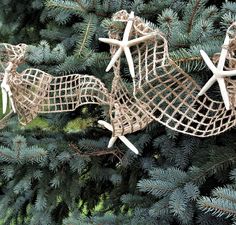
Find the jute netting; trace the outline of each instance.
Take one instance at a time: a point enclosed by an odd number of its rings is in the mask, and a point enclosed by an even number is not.
[[[17,52],[19,46],[11,46],[10,49],[8,44],[2,44],[1,46],[2,52],[7,54],[4,61],[8,60],[14,63],[14,66],[9,76],[8,83],[10,85],[17,114],[20,122],[24,125],[30,122],[40,113],[54,113],[72,111],[78,107],[85,104],[100,104],[104,105],[109,103],[109,94],[103,83],[98,79],[93,76],[76,74],[55,77],[45,72],[38,69],[32,69],[34,68],[27,69],[20,73],[15,70],[23,61],[23,57],[27,48],[20,46],[23,53],[22,55]],[[12,51],[5,51],[9,49]]]
[[[15,71],[19,64],[21,64],[24,60],[25,52],[27,47],[28,46],[24,44],[20,44],[15,46],[10,44],[4,43],[0,43],[0,79],[2,80],[4,73],[4,71],[8,62],[14,62],[14,69]]]
[[[141,18],[135,17],[133,25],[133,31],[129,39],[140,37],[156,32],[156,37],[144,43],[137,44],[132,50],[132,55],[134,60],[135,70],[134,88],[133,92],[136,102],[138,108],[153,119],[176,131],[196,136],[203,137],[220,134],[236,124],[234,104],[231,110],[226,110],[223,102],[215,101],[206,95],[200,97],[197,95],[201,89],[194,80],[177,65],[171,59],[168,54],[168,49],[167,42],[163,35],[158,31],[153,29],[146,23]],[[236,84],[234,80],[227,78],[228,90],[230,97],[232,103],[236,93]],[[117,20],[128,21],[129,14],[124,10],[115,14],[114,19]],[[119,78],[120,69],[118,64],[115,68],[115,75]],[[144,115],[139,115],[141,120]]]
[[[110,119],[113,129],[113,136],[118,136],[137,131],[144,128],[151,122],[155,120],[176,131],[200,137],[204,137],[218,134],[227,130],[236,124],[235,112],[236,98],[236,82],[232,79],[225,79],[231,102],[231,110],[226,110],[223,102],[213,100],[206,95],[199,97],[198,95],[200,88],[193,79],[171,60],[168,54],[168,49],[167,42],[162,33],[157,30],[152,29],[150,25],[138,17],[134,17],[133,26],[129,39],[133,39],[155,33],[154,37],[149,39],[130,48],[135,68],[135,76],[131,90],[127,86],[122,77],[123,66],[126,67],[125,63],[121,63],[119,58],[113,67],[114,76],[110,93],[101,81],[94,76],[77,74],[55,77],[40,70],[36,69],[27,69],[20,73],[16,72],[16,67],[22,62],[26,47],[24,45],[20,46],[2,45],[9,60],[13,62],[15,66],[10,75],[8,82],[11,88],[17,113],[22,124],[26,124],[36,117],[38,113],[50,113],[71,111],[84,104],[91,104],[108,105],[110,108],[109,113]],[[127,22],[129,15],[127,12],[122,10],[114,15],[113,19],[117,21]],[[109,31],[109,38],[121,40],[123,34]],[[112,57],[117,50],[116,46],[111,45],[110,50]],[[233,56],[228,55],[228,65],[233,63]]]
[[[22,93],[14,97],[14,100],[21,123],[25,124],[29,122],[36,117],[38,113],[53,113],[73,111],[78,107],[85,104],[108,104],[109,98],[107,90],[102,82],[98,79],[92,76],[76,74],[58,77],[54,77],[42,71],[35,69],[30,69],[23,71],[21,84],[19,86],[20,90],[15,89],[14,92]]]

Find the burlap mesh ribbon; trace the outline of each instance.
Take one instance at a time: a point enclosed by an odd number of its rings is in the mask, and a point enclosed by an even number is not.
[[[232,106],[230,110],[225,109],[223,102],[213,100],[206,95],[200,97],[196,94],[200,91],[200,88],[193,79],[171,60],[168,54],[168,49],[167,42],[161,32],[153,29],[139,17],[135,17],[131,34],[130,39],[142,37],[151,33],[156,32],[156,36],[145,42],[136,45],[131,48],[132,55],[135,67],[135,77],[133,80],[133,90],[129,90],[122,79],[121,72],[121,63],[118,59],[113,68],[114,72],[114,78],[112,84],[112,89],[109,94],[108,91],[100,80],[92,76],[76,74],[58,77],[54,77],[42,71],[35,69],[28,69],[19,74],[14,70],[9,79],[17,112],[21,123],[26,124],[36,117],[38,113],[47,113],[71,111],[80,106],[86,104],[97,104],[110,106],[110,118],[113,129],[113,136],[118,136],[123,135],[137,131],[147,126],[151,121],[155,120],[176,131],[200,137],[204,137],[218,134],[227,130],[236,124],[235,111],[236,100],[235,96],[236,90],[236,82],[232,79],[226,78],[227,86],[231,101]],[[129,15],[126,11],[122,10],[114,15],[113,19],[118,21],[127,22]],[[20,63],[14,58],[18,53],[7,46],[9,58],[17,65]],[[122,34],[115,32],[109,32],[109,37],[115,39],[121,40]],[[111,45],[111,55],[115,54],[118,47]]]
[[[0,43],[0,80],[2,80],[3,79],[4,71],[6,67],[8,62],[13,62],[15,67],[14,69],[16,69],[24,60],[25,53],[27,46],[28,45],[23,44],[13,45],[6,43]]]
[[[72,111],[78,107],[85,104],[100,104],[104,105],[109,103],[109,94],[103,83],[98,79],[93,76],[75,74],[57,77],[55,77],[41,70],[32,68],[31,69],[27,69],[20,73],[15,70],[23,61],[27,45],[14,46],[7,44],[2,44],[0,51],[3,56],[5,56],[3,62],[11,61],[14,65],[9,77],[8,83],[11,89],[16,110],[21,124],[25,125],[30,122],[40,113],[48,113]]]
[[[21,124],[25,125],[31,121],[36,117],[38,113],[53,113],[73,111],[78,107],[85,104],[101,104],[103,105],[108,104],[109,100],[108,92],[103,83],[98,79],[92,76],[75,74],[64,76],[58,77],[54,77],[42,71],[35,69],[28,69],[23,71],[21,75],[22,77],[21,81],[18,85],[14,85],[13,92],[19,94],[17,95],[13,94],[14,98],[13,98],[16,105],[17,114],[18,114]]]
[[[233,104],[230,110],[226,110],[224,106],[223,102],[215,101],[206,95],[199,97],[198,95],[200,88],[193,79],[171,60],[168,54],[168,49],[167,42],[161,32],[157,31],[156,38],[146,42],[136,45],[132,50],[132,54],[134,61],[136,78],[133,80],[134,86],[134,90],[135,104],[138,109],[139,114],[133,113],[139,115],[139,119],[131,122],[142,124],[144,118],[148,116],[153,119],[176,131],[200,137],[204,137],[218,134],[225,131],[235,125],[235,109]],[[135,17],[131,39],[147,35],[155,31],[139,17]],[[228,90],[232,100],[235,98],[236,88],[235,80],[227,78]],[[117,20],[128,21],[129,14],[124,10],[115,14],[114,19]],[[118,63],[114,68],[115,76],[119,77],[120,69]],[[110,35],[114,39],[116,34]],[[119,123],[121,127],[122,122]]]

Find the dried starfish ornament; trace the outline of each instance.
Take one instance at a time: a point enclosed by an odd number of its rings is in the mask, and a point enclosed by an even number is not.
[[[62,112],[67,111],[71,111],[83,104],[96,104],[107,105],[111,104],[109,94],[103,83],[93,76],[74,74],[56,78],[44,72],[37,69],[28,69],[19,74],[14,69],[22,62],[16,57],[12,57],[8,66],[6,67],[1,87],[2,87],[3,99],[3,113],[6,113],[8,95],[9,95],[11,106],[15,112],[17,112],[22,124],[27,124],[39,113]],[[118,138],[130,149],[137,154],[139,153],[136,147],[123,135],[111,138],[113,140]],[[22,79],[21,80],[18,85],[13,86],[12,77],[8,77],[11,73]],[[113,126],[105,121],[99,121],[97,122],[109,130],[113,132]],[[17,46],[11,46],[12,50],[8,50],[7,54],[12,55],[16,54],[15,50]],[[14,94],[17,110],[15,110],[11,89],[19,94]],[[4,49],[8,49],[9,45],[3,43]],[[113,145],[110,141],[108,145],[110,149]]]
[[[8,78],[12,69],[13,65],[12,61],[11,63],[10,61],[5,71],[2,83],[1,82],[2,96],[2,102],[3,114],[5,114],[7,109],[8,102],[8,98],[9,98],[11,107],[14,113],[16,113],[16,111],[13,100],[12,95],[13,95],[10,86],[8,84]]]
[[[21,62],[25,52],[27,45],[23,44],[19,44],[15,46],[5,43],[2,43],[1,46],[4,50],[4,55],[7,55],[7,59],[10,61],[5,64],[7,65],[3,74],[2,73],[3,77],[1,85],[2,95],[2,104],[3,114],[5,114],[7,109],[8,102],[8,98],[10,101],[10,105],[14,113],[16,113],[16,110],[14,105],[13,96],[11,89],[9,83],[8,85],[9,76],[11,76],[11,72],[13,68],[14,65],[13,62],[18,63],[20,63]]]
[[[107,71],[113,67],[114,78],[110,92],[99,79],[90,75],[77,74],[55,77],[41,70],[30,68],[18,73],[16,69],[23,62],[26,49],[26,45],[18,45],[0,44],[0,53],[2,48],[8,63],[3,74],[2,90],[3,96],[3,110],[6,111],[7,100],[9,96],[12,109],[18,114],[20,123],[24,125],[30,122],[40,113],[53,113],[73,111],[81,105],[92,104],[105,105],[109,107],[109,123],[101,120],[97,122],[112,132],[112,136],[107,147],[112,147],[118,138],[130,149],[138,155],[138,149],[124,136],[141,130],[153,121],[157,121],[175,131],[199,137],[206,137],[219,134],[236,125],[236,81],[229,77],[236,75],[236,71],[229,68],[223,72],[223,68],[226,60],[233,61],[230,47],[233,39],[226,35],[224,46],[228,44],[228,51],[223,47],[217,69],[205,53],[201,51],[204,60],[214,75],[202,90],[192,78],[186,73],[169,57],[167,41],[160,31],[151,27],[132,12],[128,14],[124,9],[114,14],[113,20],[127,23],[122,38],[119,32],[109,32],[109,38],[101,38],[100,40],[111,45],[110,51],[112,59],[108,66]],[[120,56],[124,51],[133,83],[133,89],[129,90],[122,78]],[[223,95],[224,102],[216,101],[204,94],[216,80],[219,82]]]
[[[142,42],[144,42],[156,36],[156,33],[154,32],[145,36],[133,39],[134,40],[129,40],[129,37],[132,29],[134,18],[134,12],[131,12],[128,18],[128,21],[124,32],[122,41],[116,40],[117,39],[105,38],[99,38],[99,41],[113,45],[115,45],[119,46],[118,50],[117,51],[113,56],[111,60],[106,69],[106,73],[107,72],[113,67],[115,63],[120,57],[123,52],[124,52],[125,55],[127,60],[130,73],[131,77],[134,78],[135,78],[134,64],[132,56],[130,49],[130,47],[134,46]]]
[[[129,69],[130,74],[132,78],[135,78],[135,75],[134,64],[130,48],[131,47],[155,37],[156,33],[154,32],[148,35],[130,40],[129,39],[130,34],[132,29],[134,18],[134,12],[132,11],[129,15],[126,27],[124,32],[122,41],[116,40],[118,39],[104,38],[99,38],[99,41],[112,45],[116,45],[119,46],[118,50],[116,51],[106,69],[106,72],[110,71],[110,70],[114,65],[121,55],[124,51],[124,53],[126,57]],[[109,149],[113,146],[117,139],[118,138],[130,149],[137,154],[138,154],[138,150],[137,149],[128,139],[123,136],[119,136],[117,137],[112,137],[109,142],[108,147]],[[106,122],[100,120],[99,123],[100,124],[107,128],[108,130],[113,131],[112,126]]]
[[[109,142],[108,147],[109,148],[111,148],[114,144],[118,137],[131,151],[132,151],[136,154],[139,154],[139,152],[137,148],[124,136],[119,136],[117,137],[112,137]],[[112,132],[113,132],[113,130],[112,125],[106,122],[107,121],[99,120],[98,122],[99,124],[104,126],[106,128]]]
[[[226,108],[228,111],[230,108],[230,102],[225,82],[224,77],[236,76],[236,70],[230,71],[223,71],[223,70],[228,52],[228,49],[230,41],[229,34],[228,34],[230,29],[234,26],[236,26],[236,23],[233,23],[228,29],[226,33],[226,35],[222,49],[217,67],[217,69],[214,65],[206,53],[202,50],[200,52],[206,64],[212,72],[214,74],[204,86],[199,93],[199,96],[203,95],[215,82],[216,81],[218,82],[223,100]]]

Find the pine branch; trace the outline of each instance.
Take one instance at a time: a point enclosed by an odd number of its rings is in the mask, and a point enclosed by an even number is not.
[[[236,161],[236,155],[232,153],[227,153],[219,156],[215,161],[211,161],[205,165],[201,168],[199,170],[197,173],[198,174],[189,175],[192,176],[192,182],[197,184],[202,183],[206,178],[207,177],[214,175],[216,173],[221,170],[225,170],[233,165],[235,165]]]
[[[74,28],[77,29],[78,29],[80,33],[77,43],[76,49],[75,51],[75,55],[78,56],[84,55],[85,50],[89,51],[88,50],[88,48],[89,48],[92,41],[93,35],[94,35],[97,28],[97,21],[96,17],[92,14],[89,14],[85,19],[82,24],[80,23],[77,25],[79,26]]]
[[[77,152],[76,153],[76,154],[82,157],[86,157],[97,156],[99,157],[100,156],[108,155],[112,154],[113,155],[119,159],[119,161],[123,161],[122,160],[123,153],[120,151],[121,150],[117,148],[109,151],[107,150],[92,151],[90,152],[91,151],[82,152],[77,146],[73,144],[69,144],[69,148],[70,147]]]
[[[236,205],[236,191],[230,188],[223,188],[219,187],[221,188],[216,188],[212,193],[214,197],[221,198],[223,200],[227,200],[231,202]]]
[[[194,19],[196,16],[196,14],[200,6],[200,4],[201,0],[196,0],[195,3],[195,5],[192,12],[191,11],[191,15],[188,25],[187,32],[190,33],[192,29],[193,25]]]
[[[83,9],[86,13],[87,10],[81,2],[81,0],[76,0],[76,2],[80,5],[81,9]]]
[[[197,61],[202,62],[202,57],[198,56],[200,57],[196,57],[184,58],[179,58],[173,61],[178,65],[180,65],[184,63],[187,64],[187,63],[196,62]]]
[[[227,200],[217,199],[216,198],[202,197],[198,202],[198,204],[200,208],[201,209],[207,213],[207,212],[211,212],[214,216],[216,216],[220,217],[224,215],[228,218],[234,216],[232,217],[236,217],[236,209],[235,211],[236,206],[231,202]]]
[[[84,13],[82,14],[87,13],[87,9],[82,5],[80,1],[78,2],[69,1],[57,0],[47,0],[46,2],[46,6],[49,8],[56,9],[60,9],[65,11],[74,12],[79,15],[79,12]]]
[[[13,114],[13,113],[12,109],[10,112],[5,115],[1,120],[0,118],[0,129],[2,129],[6,127],[8,122],[9,122],[9,121]]]
[[[92,19],[91,17],[90,17],[88,22],[86,30],[85,30],[83,38],[82,43],[80,43],[80,46],[78,50],[76,51],[78,55],[81,55],[83,51],[83,50],[85,47],[86,41],[88,37],[91,23]]]

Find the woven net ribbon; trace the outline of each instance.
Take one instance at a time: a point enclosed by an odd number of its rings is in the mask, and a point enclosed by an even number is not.
[[[139,17],[135,17],[133,23],[133,28],[129,38],[132,39],[145,36],[154,32],[156,33],[155,37],[131,47],[131,52],[135,67],[135,77],[132,81],[133,87],[129,88],[122,78],[121,70],[124,65],[118,59],[113,67],[114,75],[111,92],[108,91],[103,83],[94,76],[77,74],[56,77],[37,69],[27,69],[20,73],[16,72],[16,68],[21,62],[25,52],[25,46],[12,46],[4,43],[3,47],[9,60],[13,62],[15,66],[9,78],[9,83],[10,84],[17,113],[22,124],[26,124],[36,117],[38,113],[48,113],[72,111],[81,105],[90,104],[108,105],[110,109],[109,112],[110,121],[113,128],[113,136],[119,136],[134,132],[142,129],[155,120],[176,131],[200,137],[204,137],[218,134],[225,131],[235,125],[236,122],[234,106],[229,110],[225,109],[223,102],[213,100],[206,95],[199,97],[198,95],[200,88],[193,79],[178,66],[174,62],[169,56],[167,42],[161,32],[153,29]],[[227,86],[231,101],[232,107],[236,104],[235,98],[236,88],[235,82],[230,79],[226,79]],[[127,22],[129,14],[123,10],[113,15],[113,19],[117,21]],[[109,38],[121,40],[122,33],[109,31]],[[117,47],[111,45],[110,51],[112,56],[116,53]]]
[[[218,134],[227,130],[235,125],[236,122],[234,106],[231,110],[226,110],[223,102],[213,100],[206,95],[198,96],[200,88],[194,80],[177,65],[174,62],[169,56],[167,42],[161,32],[154,30],[139,17],[135,17],[132,32],[130,39],[141,37],[156,31],[156,38],[143,43],[138,44],[131,49],[132,55],[134,60],[135,70],[135,79],[133,79],[134,88],[133,92],[138,109],[140,121],[135,121],[142,123],[142,118],[149,116],[151,118],[176,131],[200,137],[205,137]],[[228,90],[231,95],[231,105],[232,103],[232,93],[236,93],[236,83],[230,79],[226,79],[228,83]],[[128,20],[129,15],[126,11],[122,11],[115,14],[114,19],[124,21]],[[119,64],[114,67],[116,77],[120,72]]]

